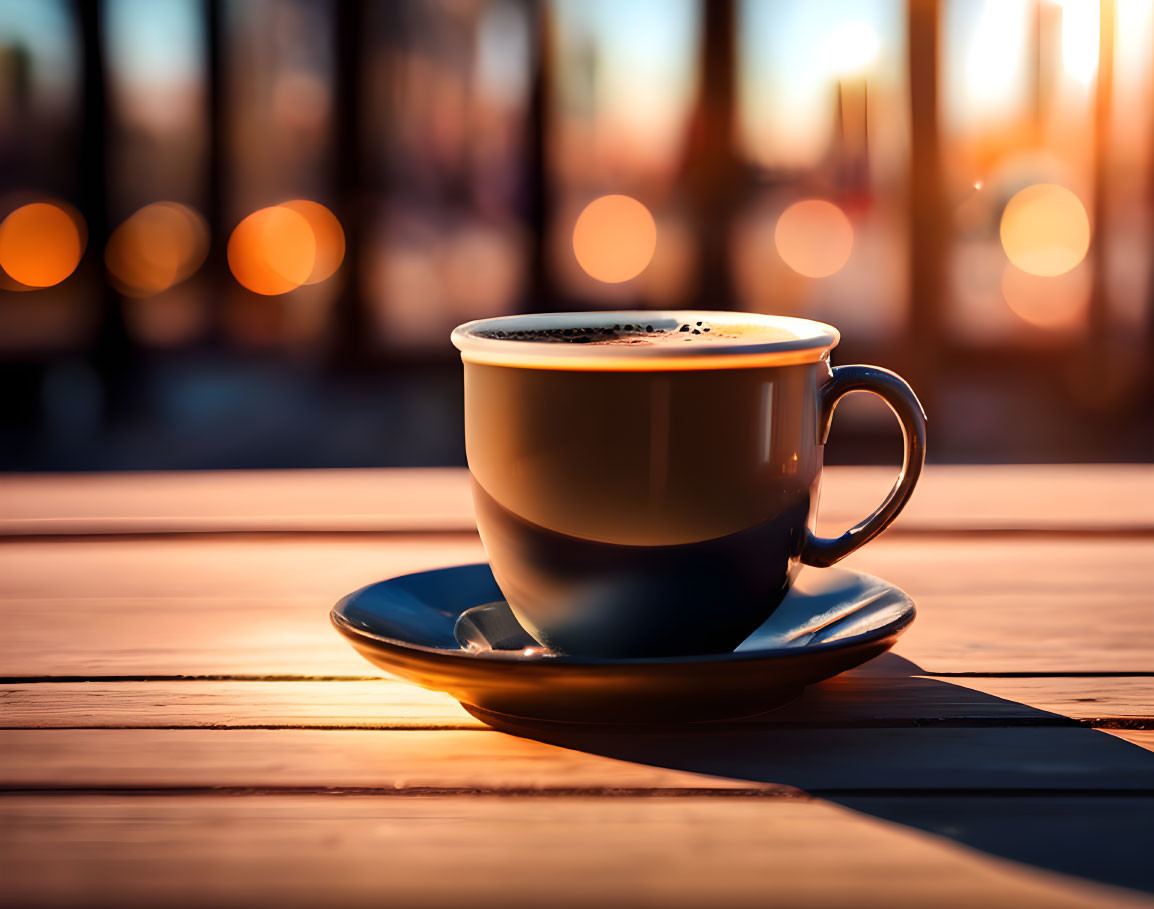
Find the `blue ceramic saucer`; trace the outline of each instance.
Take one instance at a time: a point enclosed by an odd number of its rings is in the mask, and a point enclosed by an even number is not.
[[[602,723],[670,723],[729,719],[759,714],[794,699],[804,687],[850,669],[888,650],[915,617],[914,602],[902,590],[876,577],[840,568],[804,568],[791,590],[769,619],[733,651],[708,655],[635,659],[586,659],[550,654],[522,629],[504,601],[487,564],[472,564],[406,575],[370,585],[342,599],[331,611],[333,624],[365,658],[378,667],[425,688],[447,691],[476,716],[497,715],[557,722]]]

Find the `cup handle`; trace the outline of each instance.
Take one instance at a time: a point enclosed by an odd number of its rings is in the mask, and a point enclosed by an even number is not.
[[[828,437],[834,410],[841,399],[847,394],[858,391],[870,392],[882,398],[895,414],[903,431],[904,443],[903,463],[895,484],[881,506],[868,517],[840,536],[833,538],[818,537],[809,530],[800,557],[804,564],[819,567],[827,567],[839,561],[883,531],[899,514],[910,497],[924,465],[925,453],[925,413],[912,388],[898,375],[886,369],[864,365],[849,365],[833,368],[831,380],[821,387],[818,429],[819,443],[824,445]]]

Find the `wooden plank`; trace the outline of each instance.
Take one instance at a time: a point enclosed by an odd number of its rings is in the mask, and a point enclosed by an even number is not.
[[[4,634],[0,636],[0,675],[244,674],[317,676],[378,674],[329,626],[328,611],[341,596],[380,578],[450,564],[482,560],[485,553],[474,535],[438,538],[435,544],[420,538],[365,539],[352,541],[204,540],[103,541],[88,543],[12,543],[0,546],[0,598]]]
[[[7,677],[84,677],[219,675],[248,677],[289,676],[301,678],[380,675],[380,671],[358,656],[329,623],[328,612],[335,599],[320,595],[308,599],[158,598],[105,599],[80,601],[41,599],[8,601],[3,610],[4,633],[0,636],[0,675]]]
[[[472,792],[477,790],[690,789],[758,789],[765,785],[711,778],[693,773],[619,761],[489,731],[426,731],[196,730],[45,730],[0,732],[0,788],[116,788],[317,787],[325,789],[446,790]]]
[[[0,799],[0,866],[10,904],[30,907],[72,905],[129,907],[167,905],[258,906],[412,906],[540,907],[543,900],[568,907],[641,906],[665,907],[850,906],[888,909],[985,905],[1048,908],[1150,905],[1138,894],[1047,871],[1045,861],[1020,863],[1016,846],[982,852],[967,846],[968,830],[951,841],[885,818],[891,810],[908,811],[914,799],[875,800],[866,811],[802,799],[457,797],[407,798],[296,796],[254,798],[143,796],[131,797],[11,796]],[[1096,817],[1129,830],[1135,823],[1132,804],[1120,799],[999,799],[991,804],[1006,820],[1046,808],[1049,813],[1017,841],[1051,845],[1052,816],[1074,817],[1092,808]],[[954,799],[942,806],[920,800],[916,806],[934,823],[948,821],[959,808],[974,816],[973,801]],[[1133,854],[1114,859],[1125,871],[1137,863]]]
[[[43,789],[289,787],[461,790],[707,789],[785,786],[815,791],[1008,790],[1154,791],[1154,731],[1126,731],[1113,735],[1085,728],[882,728],[685,731],[645,734],[561,727],[531,730],[537,741],[493,731],[351,730],[20,730],[0,731],[0,788]]]
[[[1038,796],[1019,798],[996,795],[968,795],[964,797],[901,797],[852,796],[836,798],[838,804],[863,814],[960,843],[979,853],[1012,859],[1021,868],[1049,868],[1063,873],[1069,883],[1078,878],[1101,881],[1142,890],[1145,905],[1154,904],[1154,864],[1149,861],[1149,844],[1154,841],[1154,805],[1149,797],[1107,798],[1085,796],[1075,799]],[[1014,905],[996,898],[991,905]]]
[[[0,686],[0,701],[3,705],[0,728],[165,728],[188,727],[237,728],[486,728],[447,694],[425,690],[398,680],[384,678],[359,682],[219,682],[215,681],[21,684]]]
[[[461,469],[342,470],[258,471],[190,471],[153,473],[0,475],[0,534],[147,533],[214,531],[411,530],[462,531],[474,528],[467,472]]]
[[[207,538],[8,543],[0,546],[0,601],[4,601],[0,659],[1,676],[244,675],[363,675],[375,672],[328,626],[327,610],[340,596],[371,581],[397,573],[481,559],[484,553],[475,537],[419,538],[399,536],[382,540]],[[1009,545],[998,539],[969,538],[949,540],[896,537],[876,541],[844,563],[888,578],[915,596],[920,616],[896,648],[921,673],[1154,673],[1154,628],[1150,621],[1154,587],[1154,541],[1110,538],[1020,539]]]
[[[62,601],[150,598],[161,602],[190,597],[266,600],[337,598],[356,587],[400,573],[484,559],[484,551],[475,536],[455,535],[435,538],[405,537],[338,539],[327,537],[266,539],[206,537],[202,538],[100,539],[78,544],[62,542],[11,542],[0,545],[0,601],[40,598]],[[912,595],[967,594],[976,600],[990,596],[1059,595],[1072,590],[1082,595],[1124,594],[1154,600],[1154,541],[1121,539],[1021,539],[1010,545],[1002,540],[880,538],[840,564],[880,575],[909,590]]]
[[[912,533],[920,531],[997,532],[1046,531],[1150,531],[1154,526],[1154,464],[1133,465],[1016,465],[976,466],[930,465],[925,469],[912,499],[892,529]],[[894,479],[894,467],[832,467],[824,472],[819,527],[822,533],[842,532],[869,514],[886,495]]]
[[[485,728],[448,695],[424,690],[395,679],[353,682],[246,682],[216,681],[20,684],[0,685],[0,728],[166,728],[189,727],[238,728]],[[1055,725],[1077,722],[1097,726],[1132,727],[1154,725],[1154,678],[972,678],[944,680],[921,677],[874,677],[862,671],[846,674],[810,689],[798,701],[758,718],[742,721],[742,726],[865,726],[981,723]],[[886,671],[887,658],[880,659],[881,671]]]
[[[277,610],[284,601],[314,601],[315,607],[330,607],[338,598],[366,584],[400,574],[453,564],[485,560],[484,551],[475,535],[463,534],[431,538],[398,536],[350,539],[330,538],[191,538],[131,540],[108,539],[81,542],[12,542],[0,544],[0,601],[42,598],[58,602],[105,600],[149,599],[161,606],[182,598],[216,598],[264,604]]]
[[[0,534],[150,533],[224,531],[460,531],[474,527],[466,472],[461,469],[379,470],[239,471],[0,476]],[[1022,530],[1151,531],[1154,527],[1154,468],[1150,465],[1017,465],[976,467],[932,465],[925,470],[916,494],[896,526],[903,530],[1009,531]],[[823,478],[822,531],[830,534],[852,525],[874,509],[893,483],[894,467],[830,467]]]
[[[919,618],[899,643],[897,651],[927,673],[1086,672],[1151,672],[1154,668],[1154,627],[1149,620],[1154,608],[1154,547],[1146,540],[1082,539],[1070,540],[960,541],[907,540],[875,543],[850,557],[844,564],[884,577],[908,591],[918,604]]]

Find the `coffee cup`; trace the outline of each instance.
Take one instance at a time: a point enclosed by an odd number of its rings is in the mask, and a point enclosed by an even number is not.
[[[647,658],[726,652],[737,646],[776,609],[802,565],[828,567],[872,539],[891,523],[910,498],[925,459],[924,413],[912,389],[898,375],[876,366],[830,366],[829,353],[841,337],[834,327],[814,321],[779,316],[708,311],[622,311],[507,316],[465,323],[451,334],[464,362],[466,448],[478,529],[498,585],[523,628],[551,651],[586,658]],[[873,514],[840,536],[825,539],[814,534],[825,442],[837,402],[855,390],[879,395],[895,413],[905,438],[903,464],[890,494]]]

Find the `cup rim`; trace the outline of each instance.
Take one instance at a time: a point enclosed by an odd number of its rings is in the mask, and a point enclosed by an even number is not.
[[[797,317],[743,312],[700,310],[598,310],[590,311],[521,314],[474,320],[455,327],[450,337],[465,363],[526,368],[601,371],[643,371],[742,368],[810,363],[824,361],[840,339],[840,331],[825,323]],[[709,343],[658,343],[619,345],[572,344],[516,340],[486,336],[485,332],[594,327],[607,324],[658,325],[674,331],[684,324],[704,323],[712,327],[752,327],[777,336],[760,340],[736,339],[713,336]]]

